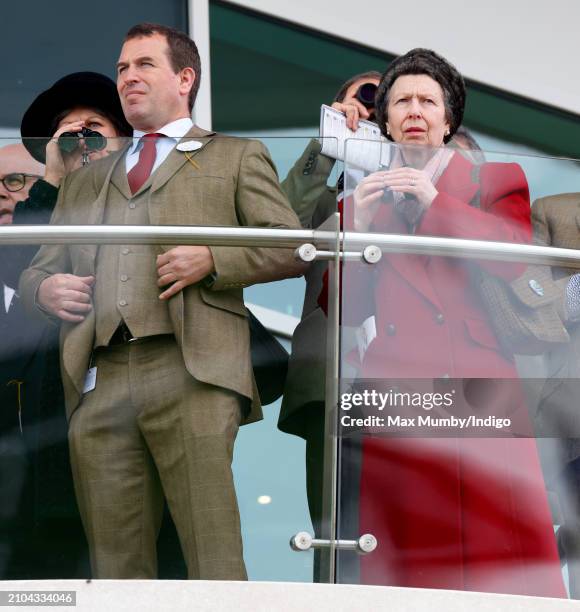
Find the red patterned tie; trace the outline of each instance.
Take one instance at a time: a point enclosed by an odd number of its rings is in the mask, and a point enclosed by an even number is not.
[[[154,133],[146,134],[141,138],[142,146],[137,164],[129,171],[127,176],[132,195],[136,193],[149,177],[155,162],[156,156],[156,142],[164,134]]]

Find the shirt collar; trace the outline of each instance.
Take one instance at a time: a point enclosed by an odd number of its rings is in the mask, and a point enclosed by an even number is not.
[[[7,313],[10,309],[11,303],[16,291],[7,285],[3,284],[4,312]]]
[[[156,130],[156,133],[160,133],[169,138],[175,141],[175,143],[186,135],[193,126],[193,122],[191,118],[187,117],[178,119],[167,124]],[[133,144],[129,151],[129,154],[135,153],[140,143],[140,140],[147,132],[139,130],[134,130],[133,135]]]

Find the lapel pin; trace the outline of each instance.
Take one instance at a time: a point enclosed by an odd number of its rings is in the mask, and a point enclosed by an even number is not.
[[[530,280],[528,284],[532,291],[537,295],[541,297],[544,296],[544,288],[537,280],[533,279],[531,280]]]
[[[190,153],[199,149],[204,145],[201,142],[192,140],[184,142],[178,144],[176,148],[180,151],[184,153],[187,159],[192,166],[198,170],[200,170],[200,168],[196,161],[192,159]]]
[[[187,141],[178,144],[176,148],[182,152],[190,152],[195,151],[203,147],[203,143],[196,141]]]

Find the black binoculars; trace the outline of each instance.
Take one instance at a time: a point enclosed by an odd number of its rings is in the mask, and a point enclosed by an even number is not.
[[[377,86],[373,83],[367,82],[369,83],[364,83],[357,89],[356,94],[356,98],[365,108],[370,109],[374,108],[375,101],[375,97],[377,90]]]
[[[72,153],[79,145],[80,139],[84,139],[85,151],[87,152],[91,152],[103,150],[106,146],[107,140],[100,132],[89,129],[83,126],[80,132],[66,132],[61,135],[58,140],[58,144],[61,151],[65,153]]]

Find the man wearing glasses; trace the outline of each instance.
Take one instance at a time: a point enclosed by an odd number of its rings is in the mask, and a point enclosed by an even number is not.
[[[34,400],[36,375],[34,355],[43,334],[44,326],[28,319],[24,313],[12,279],[17,279],[21,270],[15,270],[10,254],[16,247],[0,246],[0,497],[3,501],[0,508],[0,577],[4,579],[16,576],[13,560],[15,549],[20,543],[30,527],[23,518],[23,496],[27,473],[26,435],[22,427],[23,418],[27,421],[26,408]],[[15,204],[28,198],[30,187],[44,174],[44,167],[30,156],[22,144],[15,144],[0,148],[0,225],[11,225]]]
[[[44,174],[44,166],[32,158],[23,145],[15,144],[0,148],[0,225],[11,224],[14,208],[17,202],[25,200],[28,196],[30,188],[36,180]]]
[[[34,182],[44,174],[44,166],[32,158],[22,144],[15,144],[0,148],[0,225],[12,224],[14,210],[17,203],[28,199],[29,191]],[[14,270],[9,270],[10,264],[6,259],[7,249],[3,247],[0,251],[0,277],[3,289],[0,303],[0,322],[5,320],[5,316],[10,309],[15,293],[15,283],[6,281],[9,271],[10,277],[14,277]],[[5,338],[4,332],[0,338]]]
[[[44,174],[44,166],[33,159],[21,143],[0,148],[0,225],[12,224],[14,209],[17,203],[27,199],[31,185]],[[21,270],[17,271],[12,269],[10,254],[14,250],[0,245],[0,283],[2,290],[0,297],[0,364],[4,363],[8,351],[11,347],[8,341],[10,334],[15,333],[13,315],[17,300],[15,293],[16,284],[12,279],[17,279]],[[22,314],[17,318],[22,319]],[[2,374],[0,381],[4,378]]]

